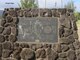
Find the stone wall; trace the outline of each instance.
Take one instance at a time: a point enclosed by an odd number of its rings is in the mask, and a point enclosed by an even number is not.
[[[78,41],[77,28],[76,24],[76,20],[73,13],[73,10],[69,9],[23,9],[15,8],[17,9],[10,8],[12,9],[5,9],[3,15],[3,19],[1,20],[0,31],[0,60],[80,60],[80,42]],[[18,16],[21,17],[55,17],[59,19],[59,38],[58,42],[52,44],[44,43],[45,44],[39,43],[40,44],[36,43],[32,43],[32,44],[25,42],[27,43],[21,43],[17,42],[17,38],[18,28],[17,30],[18,22]]]

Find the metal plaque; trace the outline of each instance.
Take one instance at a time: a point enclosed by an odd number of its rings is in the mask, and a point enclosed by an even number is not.
[[[19,17],[18,30],[18,41],[32,42],[38,41],[39,42],[57,42],[58,38],[58,19],[56,18],[43,17],[35,18],[29,18],[23,17]]]

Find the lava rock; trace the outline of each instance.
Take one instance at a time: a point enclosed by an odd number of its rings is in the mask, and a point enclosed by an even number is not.
[[[8,58],[10,55],[12,51],[10,50],[3,50],[2,53],[2,57],[4,58]]]
[[[63,53],[59,53],[59,57],[62,58],[66,58],[67,57],[67,53],[65,52],[61,52]]]
[[[14,42],[17,40],[16,36],[14,35],[10,35],[9,37],[9,41]]]
[[[6,43],[5,41],[2,45],[3,49],[5,49],[9,50],[13,49],[13,46],[11,42],[6,41]]]
[[[5,39],[3,35],[0,35],[0,41],[1,43],[5,41]]]
[[[26,60],[35,60],[35,52],[29,48],[23,48],[20,54],[21,58],[21,59]]]
[[[75,60],[76,56],[75,53],[75,51],[70,49],[67,53],[67,56],[68,60]]]
[[[4,29],[3,27],[0,27],[0,33],[2,33]]]
[[[6,27],[3,32],[4,35],[10,35],[11,33],[11,28],[10,27]]]

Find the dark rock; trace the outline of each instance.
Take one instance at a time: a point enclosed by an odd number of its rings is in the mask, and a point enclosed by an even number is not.
[[[73,50],[75,50],[74,45],[73,44],[69,44],[69,48]]]
[[[78,55],[77,56],[77,60],[80,60],[80,54]]]
[[[13,53],[13,57],[18,60],[20,60],[21,59],[20,54],[22,50],[22,48],[18,46],[17,45],[14,49]]]
[[[63,44],[69,44],[75,42],[75,40],[73,36],[71,35],[67,37],[62,37],[59,42]]]
[[[71,43],[75,42],[75,40],[73,36],[74,35],[71,35],[67,37],[67,38],[70,44]]]
[[[63,33],[64,35],[64,26],[61,26],[59,29],[59,36],[60,38],[64,36]]]
[[[18,32],[16,28],[15,27],[11,27],[11,32],[13,35],[17,35],[17,31]]]
[[[2,56],[2,52],[3,48],[2,50],[2,44],[0,44],[0,57]]]
[[[61,46],[61,50],[64,52],[68,50],[69,50],[69,49],[68,45],[62,44]]]
[[[53,9],[52,11],[52,15],[55,17],[60,17],[60,15],[58,11],[56,10],[58,9]]]
[[[61,15],[61,17],[59,19],[60,25],[63,26],[65,25],[64,21],[65,22],[66,15],[64,14],[65,15]]]
[[[73,21],[73,29],[76,30],[77,30],[77,25],[75,21]]]
[[[67,28],[71,29],[72,27],[70,19],[67,17],[65,19],[64,26]]]
[[[66,37],[74,33],[73,32],[71,29],[66,28],[64,29],[65,33],[64,31],[64,36]]]
[[[77,31],[74,31],[73,35],[74,39],[78,39],[78,35]]]
[[[45,58],[46,57],[46,53],[45,49],[41,48],[40,48],[36,50],[36,58]]]
[[[7,23],[3,26],[6,27],[10,26],[10,23]]]
[[[23,48],[23,49],[20,54],[21,58],[21,59],[26,60],[35,60],[35,55],[34,51],[28,48]]]
[[[10,35],[11,33],[11,28],[10,27],[6,27],[3,32],[4,35]]]
[[[23,10],[19,10],[18,9],[17,14],[19,17],[23,17]]]
[[[75,48],[75,49],[79,49],[80,47],[80,43],[77,39],[73,44]]]
[[[8,40],[9,36],[8,35],[4,35],[5,39],[5,41],[9,41],[9,38]]]
[[[13,47],[11,42],[5,41],[7,42],[4,42],[2,46],[3,48],[4,49],[11,50]]]
[[[55,44],[53,48],[56,52],[60,53],[62,51],[61,48],[61,44],[57,44],[59,43]]]
[[[63,53],[59,53],[59,57],[62,58],[66,58],[67,56],[66,52],[61,52]]]
[[[9,13],[10,16],[16,17],[17,16],[17,12],[13,9],[15,8],[10,8]]]
[[[29,44],[25,43],[22,43],[18,45],[22,48],[30,48]]]
[[[76,52],[77,60],[80,60],[80,49],[78,50],[76,50]]]
[[[77,60],[80,60],[80,49],[78,49],[77,51],[76,49],[76,54]]]
[[[56,60],[67,60],[67,58],[59,58]]]
[[[4,26],[6,22],[6,20],[1,20],[1,26]]]
[[[32,9],[32,15],[33,17],[37,17],[38,15],[38,11],[39,13],[38,9]]]
[[[17,24],[18,22],[18,18],[17,17],[13,17],[13,22]]]
[[[9,37],[9,41],[14,42],[17,40],[16,36],[14,35],[10,35]]]
[[[10,50],[3,50],[2,53],[2,57],[4,58],[8,58],[10,55],[12,51]]]
[[[6,18],[6,22],[10,23],[11,21],[12,23],[13,19],[9,14]]]
[[[1,43],[5,41],[5,39],[3,35],[0,35],[0,41]]]
[[[0,27],[0,33],[2,33],[4,29],[3,27]]]
[[[41,8],[40,12],[40,16],[45,17],[51,17],[52,15],[51,10],[47,9],[43,10]]]
[[[23,13],[24,16],[27,17],[32,17],[31,10],[29,9],[30,10],[26,9]]]
[[[75,60],[76,56],[75,53],[75,51],[70,49],[67,53],[67,56],[68,60]]]
[[[49,60],[56,60],[58,56],[57,52],[56,52],[53,50],[49,48],[46,50],[46,55],[48,59]]]

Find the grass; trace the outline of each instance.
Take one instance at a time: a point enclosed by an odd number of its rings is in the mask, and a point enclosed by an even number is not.
[[[80,27],[80,20],[77,21],[77,26]]]

